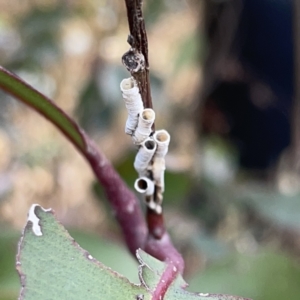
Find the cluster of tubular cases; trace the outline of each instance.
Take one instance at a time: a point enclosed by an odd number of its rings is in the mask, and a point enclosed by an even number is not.
[[[152,133],[152,126],[155,120],[155,113],[153,109],[148,108],[144,109],[142,98],[135,80],[132,77],[122,80],[120,86],[123,98],[128,114],[128,116],[125,127],[125,133],[131,136],[133,143],[139,147],[134,163],[134,167],[140,177],[135,182],[134,186],[137,191],[145,196],[145,202],[148,207],[158,213],[162,212],[162,204],[164,188],[165,157],[168,151],[168,147],[170,142],[170,134],[165,130],[159,130]]]

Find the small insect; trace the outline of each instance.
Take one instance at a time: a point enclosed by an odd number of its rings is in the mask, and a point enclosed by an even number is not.
[[[142,294],[140,294],[136,296],[136,300],[143,300],[144,299],[144,295]]]
[[[123,64],[130,73],[135,73],[145,69],[145,59],[143,54],[136,51],[132,48],[130,50],[125,53],[122,57],[122,62]]]

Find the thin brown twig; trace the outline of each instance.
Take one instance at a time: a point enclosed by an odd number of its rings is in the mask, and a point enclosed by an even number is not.
[[[126,4],[128,21],[130,33],[127,40],[131,47],[131,49],[123,55],[122,60],[124,64],[133,77],[136,81],[138,85],[142,97],[143,103],[145,108],[153,108],[150,88],[149,71],[148,46],[148,42],[142,10],[142,0],[125,0]]]
[[[148,47],[148,41],[142,9],[142,0],[125,0],[127,11],[127,15],[130,33],[128,38],[128,42],[131,46],[130,50],[123,55],[122,60],[125,66],[137,83],[140,91],[143,103],[145,108],[153,108],[150,87],[149,70]],[[158,213],[154,210],[147,208],[147,220],[149,235],[157,239],[161,239],[165,232],[165,228],[164,224],[163,215]],[[156,186],[154,196],[154,201],[158,203],[158,197],[159,187]],[[155,125],[153,124],[152,130],[155,131]]]

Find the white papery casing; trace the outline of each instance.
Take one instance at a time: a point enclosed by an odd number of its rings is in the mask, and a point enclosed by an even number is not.
[[[164,158],[166,155],[168,151],[168,147],[170,142],[170,137],[169,133],[165,130],[159,130],[154,133],[153,138],[157,145],[157,149],[154,158]]]
[[[140,194],[145,194],[146,201],[146,205],[153,210],[156,210],[157,205],[156,204],[154,201],[153,196],[155,188],[154,182],[148,178],[146,177],[141,177],[136,180],[134,186],[137,192],[142,193]]]
[[[156,150],[157,146],[153,139],[149,138],[147,138],[141,145],[137,154],[135,158],[134,165],[135,170],[137,171],[140,177],[145,176],[149,167],[149,165]]]
[[[133,78],[128,78],[123,80],[122,81],[120,85],[120,86],[122,94],[126,107],[128,114],[128,116],[125,127],[125,133],[132,136],[137,127],[138,123],[138,117],[139,115],[143,110],[144,109],[142,100],[141,95],[138,88],[136,83]]]
[[[142,193],[140,194],[144,194],[147,196],[152,196],[154,192],[154,188],[155,188],[153,181],[146,177],[139,177],[135,182],[134,186],[137,192]]]
[[[136,129],[132,137],[135,144],[140,144],[145,140],[148,138],[152,131],[152,129],[151,128],[155,120],[155,113],[153,109],[147,108],[149,109],[144,109],[140,114],[138,120],[138,124]]]
[[[165,159],[161,157],[159,158],[155,158],[153,162],[152,168],[153,178],[157,186],[160,187],[162,193],[163,191],[164,193],[164,182],[165,164]]]
[[[161,190],[161,192],[164,192],[164,183],[165,161],[165,157],[168,151],[168,147],[170,142],[170,137],[169,133],[165,130],[159,130],[154,133],[153,138],[157,145],[157,148],[153,158],[153,163],[152,168],[153,176],[155,183]]]

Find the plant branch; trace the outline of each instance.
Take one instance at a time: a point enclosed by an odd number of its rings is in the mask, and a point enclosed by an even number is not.
[[[142,97],[144,108],[153,108],[150,87],[149,70],[148,47],[148,43],[147,36],[145,28],[145,24],[142,11],[142,0],[125,0],[127,11],[127,15],[130,33],[127,40],[131,47],[130,50],[123,55],[122,60],[125,66],[137,82]],[[154,124],[153,129],[154,131]]]
[[[125,0],[130,34],[128,38],[128,42],[131,46],[130,50],[123,55],[122,62],[138,84],[139,89],[142,99],[145,108],[153,108],[150,87],[149,70],[148,47],[148,42],[142,10],[142,0]],[[147,220],[149,235],[157,239],[161,239],[165,232],[164,222],[162,213],[158,213],[153,210],[148,208],[147,211]],[[160,188],[156,185],[154,196],[154,200],[157,204],[158,195]],[[155,132],[155,126],[153,122],[152,131]]]
[[[128,41],[131,47],[129,51],[124,54],[122,58],[123,63],[135,80],[137,82],[142,99],[145,108],[153,108],[150,91],[149,69],[148,50],[147,36],[142,11],[142,0],[125,0],[127,11],[127,15],[130,33]],[[170,285],[173,283],[179,273],[182,274],[184,269],[184,262],[180,253],[175,249],[165,228],[164,224],[163,213],[159,213],[153,209],[147,206],[146,215],[148,230],[148,237],[145,246],[145,251],[159,259],[166,262],[167,266],[153,295],[153,299],[157,300],[163,298]],[[154,202],[158,203],[158,195],[160,188],[156,185],[154,195]],[[153,124],[152,130],[154,133],[155,129]]]
[[[147,229],[144,217],[140,207],[139,201],[127,186],[116,171],[111,164],[102,153],[98,151],[96,146],[84,133],[85,139],[89,140],[86,156],[96,176],[103,187],[113,210],[113,213],[118,221],[123,232],[124,237],[128,247],[132,254],[135,255],[136,250],[139,248],[144,248],[144,246],[147,234]]]
[[[38,112],[55,125],[72,143],[76,148],[82,152],[84,152],[86,147],[85,142],[81,134],[81,130],[77,124],[70,118],[51,100],[28,84],[15,74],[11,72],[0,66],[0,88],[9,94],[13,96],[25,104],[29,106]]]
[[[171,259],[180,262],[182,266],[179,270],[183,270],[183,261],[180,255],[173,246],[167,233],[164,233],[160,240],[155,239],[151,236],[147,236],[148,232],[145,220],[138,200],[132,192],[124,182],[108,160],[97,148],[95,144],[77,124],[51,100],[26,83],[19,77],[0,66],[0,88],[6,92],[38,112],[56,126],[81,153],[86,158],[94,172],[99,182],[103,187],[106,193],[109,202],[113,210],[121,228],[128,247],[135,257],[137,248],[142,248],[155,257],[163,261],[167,262]]]
[[[158,284],[153,294],[152,299],[155,300],[163,299],[166,292],[171,285],[175,280],[177,278],[178,274],[182,274],[184,269],[184,263],[183,259],[181,255],[175,248],[172,243],[168,234],[164,233],[160,239],[152,238],[154,237],[149,237],[146,244],[145,249],[146,252],[150,253],[157,258],[167,263],[166,269],[162,275]]]
[[[0,66],[0,88],[2,89],[38,112],[55,125],[70,141],[82,154],[88,161],[96,176],[99,182],[103,187],[121,228],[128,247],[134,256],[137,248],[143,248],[147,234],[147,229],[144,217],[140,207],[139,201],[127,186],[107,159],[97,148],[95,144],[76,123],[51,100],[26,83],[16,75],[6,70]]]

